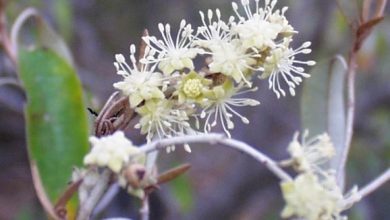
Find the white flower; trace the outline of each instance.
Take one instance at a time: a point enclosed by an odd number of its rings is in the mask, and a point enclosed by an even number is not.
[[[287,11],[288,7],[285,7],[281,9],[283,10],[277,10],[273,13],[270,15],[268,19],[270,23],[277,24],[281,26],[282,28],[280,32],[285,35],[288,36],[297,33],[294,29],[289,23],[284,14]]]
[[[282,218],[289,218],[294,216],[304,218],[308,220],[341,220],[346,218],[340,214],[345,208],[343,205],[345,200],[340,189],[337,185],[333,175],[326,176],[324,180],[320,181],[318,177],[312,173],[309,172],[298,175],[294,180],[281,183],[282,192],[286,203],[286,205],[281,214]]]
[[[135,107],[139,105],[142,101],[147,100],[154,98],[163,99],[164,95],[160,88],[163,84],[163,79],[161,74],[157,72],[154,72],[154,68],[150,69],[147,64],[141,64],[136,62],[135,55],[135,45],[130,45],[130,54],[131,66],[127,64],[123,55],[118,53],[116,56],[116,61],[114,64],[117,70],[117,74],[123,76],[124,80],[120,82],[114,83],[114,87],[122,91],[123,94],[129,96],[131,107]],[[149,48],[147,47],[145,51],[145,55],[149,53]]]
[[[280,95],[284,96],[287,95],[280,84],[281,79],[289,87],[289,91],[292,96],[296,95],[295,94],[295,87],[301,83],[303,78],[311,77],[306,73],[304,69],[301,65],[306,65],[311,66],[315,65],[315,61],[304,61],[296,60],[295,56],[299,54],[309,54],[312,50],[308,48],[311,44],[310,42],[306,42],[298,48],[294,50],[288,47],[290,40],[286,39],[284,43],[279,45],[275,48],[271,50],[270,55],[265,59],[264,70],[263,75],[262,73],[261,78],[268,78],[269,88],[272,89],[279,99]]]
[[[212,61],[209,65],[210,73],[221,73],[227,76],[232,77],[238,84],[243,80],[250,88],[252,83],[248,81],[247,76],[251,71],[256,69],[252,66],[256,64],[256,58],[260,57],[260,55],[256,53],[252,52],[248,52],[248,50],[242,47],[241,43],[237,38],[229,42],[227,41],[216,42],[215,44],[209,46],[210,52],[208,53],[212,55]]]
[[[111,135],[99,138],[95,137],[90,137],[89,140],[93,147],[89,153],[84,157],[84,165],[96,165],[102,167],[107,167],[113,171],[113,172],[117,173],[121,170],[123,165],[129,161],[131,155],[135,155],[139,153],[139,148],[135,147],[130,140],[127,139],[122,131],[118,131]]]
[[[256,8],[253,13],[250,6],[249,0],[241,0],[241,4],[243,7],[245,12],[245,16],[240,15],[238,11],[238,5],[234,2],[232,3],[233,9],[240,21],[236,24],[233,24],[232,33],[238,35],[242,41],[243,47],[248,48],[254,47],[263,50],[269,47],[274,47],[276,38],[277,38],[279,33],[283,30],[283,26],[277,22],[271,22],[269,19],[272,14],[272,11],[277,1],[275,0],[266,0],[264,8],[260,8],[259,4],[259,0],[255,0]]]
[[[179,109],[175,109],[172,101],[163,99],[161,100],[152,100],[146,101],[144,105],[136,109],[137,113],[141,116],[140,122],[135,125],[135,128],[141,129],[141,133],[147,135],[147,140],[150,142],[153,138],[162,139],[167,137],[178,136],[186,134],[192,131],[192,130],[188,122],[189,119],[186,111]],[[174,146],[173,146],[167,148],[168,153],[169,151],[174,150]],[[189,148],[186,147],[185,149],[190,152]]]
[[[186,20],[182,20],[180,24],[180,28],[174,41],[171,35],[171,29],[169,24],[164,25],[160,23],[158,26],[162,36],[163,40],[158,39],[153,36],[146,36],[142,38],[148,46],[152,48],[152,53],[141,61],[144,63],[151,63],[158,64],[159,69],[165,74],[170,74],[176,70],[181,70],[185,68],[192,70],[194,69],[194,67],[192,59],[196,57],[196,56],[199,51],[199,49],[191,47],[193,35],[192,34],[193,31],[190,24],[186,24]]]
[[[216,21],[213,21],[214,15],[213,10],[208,10],[207,15],[208,22],[206,22],[204,13],[201,11],[199,12],[200,14],[203,25],[197,28],[197,36],[193,44],[204,48],[208,48],[216,43],[229,41],[231,39],[230,28],[229,26],[233,19],[232,17],[228,24],[221,20],[221,14],[219,9],[216,9],[215,12],[216,17]]]
[[[246,75],[255,68],[251,67],[256,63],[256,58],[260,58],[259,54],[242,47],[242,42],[237,39],[232,39],[230,32],[230,24],[233,20],[232,16],[228,24],[221,20],[221,15],[218,9],[215,11],[216,21],[213,21],[214,15],[213,11],[209,10],[207,14],[208,22],[205,21],[205,16],[203,12],[200,12],[203,24],[204,25],[198,28],[198,33],[199,37],[194,41],[194,44],[205,49],[202,54],[206,54],[211,55],[211,61],[209,64],[209,71],[212,73],[221,73],[234,79],[237,83],[244,81],[249,86],[252,84],[246,79]]]
[[[312,172],[321,173],[322,168],[319,166],[326,162],[335,155],[335,150],[329,136],[325,133],[314,137],[308,140],[306,140],[308,133],[306,130],[302,136],[301,144],[298,140],[298,132],[294,134],[294,137],[288,147],[288,151],[291,156],[293,163],[295,169],[300,172],[304,172],[308,171]]]
[[[231,117],[235,116],[239,117],[244,124],[249,124],[249,120],[243,116],[234,109],[235,107],[250,106],[255,106],[261,104],[257,100],[246,98],[236,98],[232,96],[234,96],[243,94],[249,92],[256,91],[257,87],[247,90],[239,91],[244,87],[243,84],[239,84],[236,88],[231,81],[226,81],[223,85],[217,86],[212,89],[209,96],[209,100],[205,107],[202,111],[200,117],[204,119],[205,117],[205,122],[204,129],[205,133],[210,132],[211,128],[216,126],[218,122],[220,122],[225,133],[230,137],[231,137],[229,130],[234,129],[234,124]]]

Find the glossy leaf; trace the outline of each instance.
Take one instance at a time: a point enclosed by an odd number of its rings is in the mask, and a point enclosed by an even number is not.
[[[25,108],[28,147],[31,164],[36,164],[43,187],[52,203],[56,201],[64,191],[71,177],[72,167],[82,165],[82,160],[88,149],[88,131],[87,118],[82,93],[81,84],[74,69],[70,66],[68,62],[50,49],[39,48],[31,50],[21,50],[19,53],[19,68],[20,76],[27,94],[27,104]],[[70,204],[70,214],[75,213],[77,203],[73,200]]]

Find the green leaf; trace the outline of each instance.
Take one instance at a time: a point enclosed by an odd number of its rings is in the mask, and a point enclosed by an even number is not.
[[[27,104],[25,108],[25,112],[27,131],[27,136],[29,155],[31,163],[37,165],[43,187],[49,199],[54,203],[65,189],[69,180],[71,179],[72,168],[75,166],[81,166],[83,157],[88,152],[88,132],[87,117],[83,100],[81,84],[73,67],[64,59],[50,49],[39,48],[31,50],[19,50],[19,68],[20,76],[27,94]],[[75,201],[71,201],[70,205],[72,210],[67,210],[74,213],[77,205]]]

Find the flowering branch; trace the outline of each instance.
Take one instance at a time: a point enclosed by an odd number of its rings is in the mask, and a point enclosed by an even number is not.
[[[144,145],[140,148],[141,152],[148,153],[153,151],[160,150],[173,145],[187,144],[196,143],[207,143],[212,145],[219,144],[235,149],[244,153],[250,156],[261,163],[265,166],[279,178],[284,181],[288,181],[292,179],[284,170],[280,168],[276,162],[267,156],[256,149],[243,142],[233,139],[227,139],[224,135],[220,134],[215,134],[209,133],[211,134],[190,135],[168,138],[164,139],[155,141]]]
[[[350,199],[345,202],[345,206],[347,207],[357,202],[364,197],[365,197],[383,185],[389,181],[390,181],[390,168],[389,168],[379,176],[364,187],[359,191],[355,194],[357,195],[350,198]]]

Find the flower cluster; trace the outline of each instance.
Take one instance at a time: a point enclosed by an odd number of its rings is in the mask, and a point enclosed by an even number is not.
[[[307,130],[303,133],[301,142],[298,141],[298,137],[299,133],[295,133],[293,139],[289,145],[287,150],[291,156],[292,162],[295,169],[300,172],[306,172],[310,171],[316,173],[321,172],[322,168],[321,165],[323,164],[333,157],[335,153],[335,150],[329,136],[325,133],[314,137],[306,141],[308,134]]]
[[[138,61],[135,57],[136,49],[134,45],[130,45],[130,64],[127,63],[123,55],[117,53],[114,64],[118,73],[124,79],[113,86],[129,97],[131,106],[142,117],[136,126],[142,133],[147,135],[147,140],[158,139],[167,137],[199,132],[209,132],[211,128],[220,125],[227,135],[231,136],[229,130],[234,128],[233,117],[238,117],[242,122],[248,124],[249,120],[237,111],[238,107],[259,105],[260,101],[242,97],[246,93],[258,90],[253,85],[255,79],[268,79],[269,87],[278,97],[286,95],[286,88],[291,95],[295,95],[295,88],[302,82],[303,78],[309,77],[302,67],[314,65],[315,61],[303,61],[296,59],[296,55],[311,53],[309,41],[296,49],[291,48],[291,43],[296,32],[285,17],[286,7],[280,10],[275,8],[276,0],[265,0],[264,5],[260,5],[260,1],[241,0],[241,6],[233,2],[233,14],[227,21],[223,20],[220,10],[200,12],[202,25],[194,28],[183,19],[180,24],[178,32],[171,32],[171,24],[159,24],[160,37],[144,35]],[[196,68],[194,60],[200,56],[204,58],[206,67]],[[195,128],[191,127],[189,122],[192,118],[198,123]]]
[[[107,167],[115,173],[119,173],[126,163],[130,162],[130,156],[139,154],[139,148],[133,145],[131,141],[127,139],[122,131],[118,131],[113,134],[109,136],[99,138],[95,137],[90,137],[90,141],[92,145],[92,149],[84,158],[84,165],[95,165],[101,167]]]
[[[348,219],[340,213],[350,207],[345,207],[345,201],[356,195],[357,189],[355,186],[348,194],[344,195],[337,183],[334,170],[327,168],[326,163],[331,159],[334,154],[334,147],[329,137],[326,133],[307,140],[308,132],[306,131],[302,136],[301,142],[298,141],[298,133],[295,134],[292,141],[288,147],[288,151],[291,156],[290,163],[298,173],[294,180],[282,182],[281,187],[283,195],[286,205],[281,214],[283,218],[289,218],[294,216],[303,218],[309,220],[341,220]]]
[[[307,173],[303,173],[297,176],[294,181],[283,182],[281,185],[283,195],[286,202],[286,205],[281,214],[283,218],[289,218],[293,216],[298,216],[310,220],[346,220],[347,216],[342,216],[341,212],[348,208],[344,206],[344,202],[358,191],[355,187],[348,195],[344,196],[337,184],[333,175],[326,176],[324,179],[320,180],[319,177],[309,172]]]
[[[92,145],[92,149],[84,158],[84,165],[103,167],[101,168],[107,168],[113,172],[118,181],[119,185],[125,189],[131,194],[141,198],[144,196],[144,188],[149,186],[155,184],[157,174],[155,169],[147,170],[145,166],[147,158],[145,154],[141,153],[139,147],[133,145],[131,141],[127,139],[122,131],[117,131],[110,135],[98,138],[96,137],[90,137],[90,141]],[[91,172],[86,175],[93,182],[97,177],[97,173]],[[83,187],[89,187],[88,182],[84,182]]]

